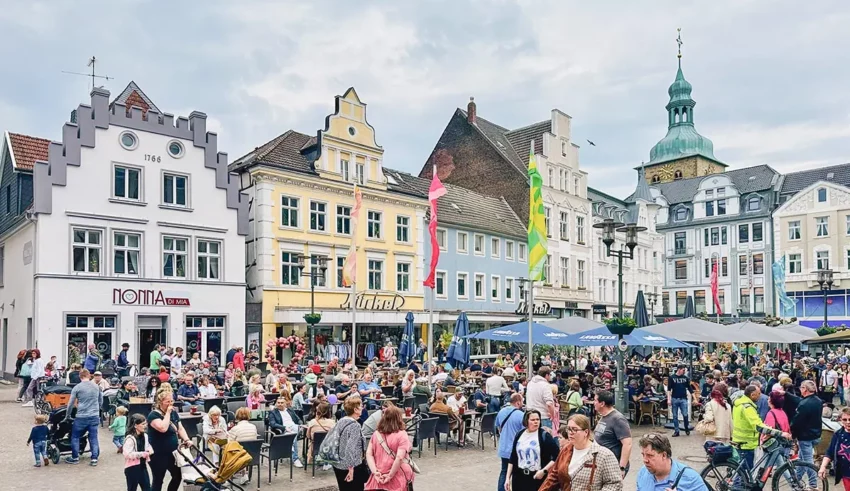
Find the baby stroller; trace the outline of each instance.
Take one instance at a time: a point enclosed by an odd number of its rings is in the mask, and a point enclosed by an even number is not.
[[[182,447],[177,450],[186,462],[182,467],[182,477],[185,484],[196,486],[199,491],[219,491],[225,489],[237,489],[244,491],[242,487],[236,484],[231,480],[235,474],[251,464],[253,460],[251,456],[238,442],[233,441],[222,445],[218,469],[202,451],[197,451],[197,458],[193,459],[190,451]]]
[[[54,464],[58,464],[61,456],[71,454],[71,438],[72,420],[65,420],[68,409],[65,405],[56,409],[51,412],[48,418],[48,436],[47,453],[48,457]],[[80,454],[87,452],[87,434],[80,437]],[[75,414],[76,409],[72,410]]]
[[[34,407],[37,414],[50,414],[54,409],[66,406],[70,398],[72,388],[64,385],[50,385],[46,384],[40,384],[40,389],[37,394],[34,401]]]
[[[117,369],[117,364],[115,360],[109,359],[105,359],[101,364],[99,370],[104,378],[108,379],[116,375]]]

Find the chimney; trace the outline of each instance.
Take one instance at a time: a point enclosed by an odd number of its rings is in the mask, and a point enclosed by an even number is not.
[[[469,123],[474,124],[476,121],[476,105],[474,101],[474,97],[471,96],[467,108],[467,119]]]

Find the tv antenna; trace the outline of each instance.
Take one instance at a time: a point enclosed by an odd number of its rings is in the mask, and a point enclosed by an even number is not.
[[[105,76],[96,74],[96,66],[97,60],[95,56],[92,56],[89,60],[87,64],[88,67],[91,67],[91,73],[84,73],[68,71],[62,71],[62,73],[83,76],[91,78],[92,90],[94,89],[95,85],[95,79],[97,78],[107,80],[113,79],[113,77]]]

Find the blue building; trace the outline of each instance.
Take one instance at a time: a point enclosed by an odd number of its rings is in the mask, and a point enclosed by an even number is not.
[[[503,198],[488,197],[458,186],[446,184],[447,194],[438,200],[438,222],[437,235],[441,250],[437,270],[433,312],[435,328],[435,348],[442,332],[452,330],[460,312],[466,312],[470,325],[470,332],[477,332],[520,321],[527,316],[523,284],[519,279],[528,277],[527,250],[527,235],[525,226]],[[391,170],[388,177],[427,193],[430,184],[429,180]],[[496,355],[500,343],[472,340],[472,358]],[[429,239],[425,238],[424,269],[427,274],[431,258]],[[548,314],[548,306],[537,302],[535,313]],[[426,312],[430,307],[430,292],[426,292]],[[425,319],[415,321],[427,326],[427,313]]]

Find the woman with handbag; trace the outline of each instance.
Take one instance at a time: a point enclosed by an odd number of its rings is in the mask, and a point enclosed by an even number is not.
[[[171,479],[167,491],[178,491],[182,485],[182,472],[175,457],[175,453],[180,445],[191,446],[191,441],[181,423],[177,412],[174,408],[173,391],[166,389],[161,389],[157,392],[153,411],[147,416],[148,427],[147,431],[150,445],[154,451],[150,456],[149,464],[152,476],[152,491],[161,491],[163,485],[166,472],[170,473]],[[166,384],[162,387],[171,387]]]
[[[406,431],[401,409],[391,405],[384,409],[382,416],[368,446],[366,453],[366,460],[372,474],[366,484],[364,490],[399,491],[412,491],[415,472],[411,464],[409,456],[412,447]]]
[[[714,441],[727,443],[731,440],[732,430],[732,416],[731,405],[726,401],[727,385],[721,382],[715,383],[710,395],[711,399],[705,406],[704,410],[703,419],[697,424],[696,431],[706,436],[706,441]]]
[[[566,425],[561,427],[560,435],[566,444],[561,450],[555,463],[539,490],[541,491],[623,491],[623,479],[618,460],[612,451],[594,442],[589,418],[583,415],[577,414],[569,418]]]

